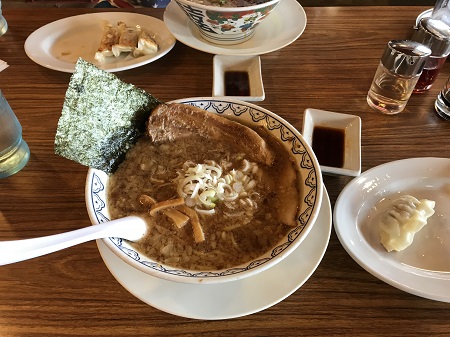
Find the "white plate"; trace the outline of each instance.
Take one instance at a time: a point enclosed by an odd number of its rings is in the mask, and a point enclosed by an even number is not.
[[[334,224],[337,235],[341,243],[354,260],[369,272],[385,282],[409,293],[426,298],[450,303],[450,158],[413,158],[388,163],[372,168],[350,182],[339,195],[334,210]],[[428,219],[428,224],[416,234],[413,244],[401,252],[387,252],[380,242],[376,218],[390,206],[387,199],[408,193],[419,199],[425,198],[436,201],[435,214]]]
[[[49,23],[32,33],[27,39],[24,46],[26,53],[31,60],[44,67],[59,71],[73,73],[76,61],[80,57],[102,69],[111,72],[126,70],[147,64],[160,58],[169,52],[173,47],[176,41],[172,34],[168,31],[165,25],[161,20],[141,14],[118,12],[101,12],[70,17]],[[107,63],[101,64],[93,58],[98,48],[102,35],[101,20],[107,20],[112,23],[123,20],[128,26],[139,25],[155,39],[158,44],[159,49],[157,53],[136,58],[124,55],[116,59],[112,58]]]
[[[282,0],[273,11],[256,29],[254,36],[246,42],[234,45],[216,45],[208,42],[202,38],[200,33],[197,28],[188,18],[175,2],[170,2],[164,14],[164,21],[167,27],[177,40],[195,49],[209,53],[221,55],[259,55],[280,49],[294,42],[303,32],[306,26],[306,14],[302,6],[295,0]]]
[[[98,248],[105,263],[112,274],[125,289],[144,302],[160,310],[176,315],[189,318],[214,320],[233,318],[251,314],[265,309],[278,303],[290,295],[305,283],[313,273],[322,259],[327,247],[331,230],[331,207],[328,195],[324,187],[321,208],[317,219],[309,234],[299,247],[281,262],[267,270],[253,276],[229,283],[211,284],[185,284],[173,282],[154,277],[134,269],[111,252],[101,240],[97,240]]]

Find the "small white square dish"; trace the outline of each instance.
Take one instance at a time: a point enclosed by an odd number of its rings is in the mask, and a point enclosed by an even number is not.
[[[308,108],[304,113],[302,134],[306,141],[312,148],[319,162],[322,172],[335,175],[339,175],[358,176],[361,172],[361,120],[358,116]]]
[[[264,101],[265,95],[261,73],[261,62],[259,56],[247,56],[225,55],[215,55],[213,59],[213,86],[212,97],[225,97],[237,99],[245,101]]]

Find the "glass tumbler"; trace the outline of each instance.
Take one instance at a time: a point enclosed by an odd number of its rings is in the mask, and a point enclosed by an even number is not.
[[[431,16],[434,19],[439,20],[447,24],[448,25],[450,25],[450,1],[448,0],[437,0],[433,9]]]
[[[1,0],[0,1],[0,36],[4,35],[8,29],[8,25],[7,22],[2,13],[2,8]]]
[[[435,101],[435,110],[439,116],[446,120],[450,120],[450,77],[438,95],[437,99]]]
[[[30,155],[29,148],[26,142],[22,138],[22,128],[19,122],[6,99],[0,90],[0,178],[6,178],[18,172],[25,166],[29,159]]]

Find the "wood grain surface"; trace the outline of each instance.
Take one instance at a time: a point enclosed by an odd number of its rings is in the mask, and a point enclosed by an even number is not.
[[[112,276],[101,259],[95,241],[29,261],[0,267],[0,337],[69,336],[424,336],[450,336],[450,304],[421,298],[399,290],[377,279],[357,264],[342,247],[333,230],[324,259],[309,280],[287,299],[261,312],[232,320],[204,321],[178,317],[156,309],[140,301],[124,289]],[[305,108],[314,108],[358,115],[362,120],[362,171],[393,160],[423,156],[450,157],[450,124],[434,114],[434,100],[450,73],[450,64],[446,64],[434,87],[428,92],[411,98],[404,113],[393,116],[385,116],[370,109],[366,102],[366,95],[387,40],[409,38],[416,16],[427,7],[310,7],[306,9],[308,22],[305,32],[297,41],[281,50],[261,55],[262,73],[267,98],[258,104],[280,115],[300,130]],[[31,160],[21,172],[0,182],[0,241],[54,234],[90,225],[84,201],[84,188],[87,168],[55,155],[53,151],[54,136],[70,75],[48,69],[36,64],[26,56],[23,46],[28,35],[45,24],[65,17],[96,11],[92,9],[4,9],[10,28],[6,35],[0,38],[0,58],[11,66],[0,73],[0,87],[23,126],[23,135],[31,150]],[[182,98],[212,95],[212,55],[195,50],[177,42],[173,50],[160,60],[142,67],[117,73],[120,78],[149,92],[164,101]],[[340,192],[352,178],[324,176],[324,180],[333,206]],[[161,18],[164,10],[138,9],[133,11]]]

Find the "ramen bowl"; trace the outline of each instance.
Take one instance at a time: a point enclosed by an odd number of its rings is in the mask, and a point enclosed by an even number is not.
[[[298,215],[295,223],[276,245],[271,248],[265,253],[251,261],[230,268],[219,270],[187,270],[173,267],[151,259],[135,249],[131,243],[119,238],[110,237],[102,239],[108,248],[124,261],[136,269],[153,276],[164,279],[184,283],[195,283],[202,284],[228,282],[240,279],[254,275],[271,267],[281,261],[296,249],[301,249],[300,243],[305,239],[313,226],[318,215],[322,197],[322,178],[319,164],[311,148],[295,128],[274,113],[250,103],[242,101],[223,98],[191,98],[174,101],[178,103],[189,104],[220,115],[249,126],[263,127],[280,142],[282,146],[290,155],[298,172],[299,192]],[[105,172],[90,168],[87,175],[85,195],[88,214],[93,225],[111,220],[108,207],[107,192],[109,176]]]
[[[272,11],[281,0],[270,0],[266,2],[244,7],[226,7],[226,2],[232,0],[222,0],[225,4],[221,6],[202,4],[188,0],[174,0],[188,17],[197,27],[202,37],[207,41],[215,44],[226,45],[238,44],[249,40],[253,35],[257,27]]]

